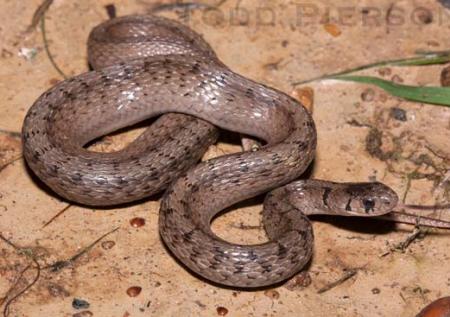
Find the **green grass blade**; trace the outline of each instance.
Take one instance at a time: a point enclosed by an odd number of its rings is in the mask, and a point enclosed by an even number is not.
[[[441,52],[428,52],[418,53],[421,55],[419,56],[409,58],[399,59],[377,62],[365,65],[359,66],[354,68],[331,74],[322,75],[322,76],[310,79],[303,81],[294,82],[293,86],[303,85],[314,81],[326,79],[337,76],[345,75],[360,71],[374,68],[378,67],[391,66],[423,66],[450,63],[450,51],[443,51]]]
[[[336,76],[328,78],[331,79],[349,81],[367,84],[371,84],[377,86],[394,96],[413,101],[425,103],[450,107],[450,87],[422,87],[403,85],[377,78],[368,76]]]
[[[450,55],[447,51],[446,53],[438,54],[434,53],[428,54],[415,58],[408,59],[404,60],[400,60],[396,62],[391,63],[391,65],[396,66],[424,66],[429,65],[444,64],[450,62]]]

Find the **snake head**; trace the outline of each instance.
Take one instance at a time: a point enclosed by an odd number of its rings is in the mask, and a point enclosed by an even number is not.
[[[347,203],[345,207],[346,212],[350,215],[361,216],[377,216],[386,214],[392,211],[396,206],[398,202],[398,196],[392,189],[381,183],[376,182],[372,183],[368,183],[348,184],[345,191],[348,196]]]

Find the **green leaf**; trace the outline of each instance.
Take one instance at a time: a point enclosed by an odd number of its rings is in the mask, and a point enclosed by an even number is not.
[[[332,77],[328,77],[328,79],[342,80],[375,85],[394,96],[413,101],[445,106],[450,107],[450,87],[422,87],[403,85],[377,78],[368,76],[336,76]]]

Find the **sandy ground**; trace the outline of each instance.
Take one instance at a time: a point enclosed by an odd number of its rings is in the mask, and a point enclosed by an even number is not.
[[[272,289],[247,291],[218,288],[190,274],[171,257],[161,243],[157,229],[159,203],[157,198],[125,208],[105,210],[88,209],[68,204],[43,187],[26,168],[21,156],[20,130],[25,113],[38,96],[62,78],[49,61],[40,27],[26,33],[40,0],[2,0],[0,4],[0,228],[0,302],[4,315],[13,316],[268,316],[414,316],[425,304],[450,292],[450,236],[448,232],[433,230],[415,240],[403,251],[388,252],[412,233],[413,227],[372,220],[325,218],[314,218],[315,255],[307,270],[285,284]],[[393,187],[408,204],[440,204],[449,202],[450,113],[448,109],[402,101],[367,86],[328,80],[295,87],[295,82],[377,61],[412,56],[417,50],[436,51],[449,49],[450,14],[435,1],[342,1],[324,0],[311,2],[285,1],[228,0],[224,1],[203,1],[211,9],[197,8],[189,14],[178,11],[164,11],[159,14],[181,20],[205,36],[224,62],[238,72],[297,96],[307,87],[314,92],[313,114],[318,127],[319,147],[311,177],[340,181],[358,181],[379,180]],[[151,0],[79,1],[55,0],[46,14],[46,34],[50,51],[57,65],[69,76],[87,71],[86,40],[90,28],[108,18],[104,5],[115,3],[118,15],[150,12],[156,3]],[[251,243],[264,241],[265,235],[260,226],[260,200],[256,200],[216,220],[213,227],[220,236],[233,241]],[[412,84],[438,85],[442,66],[432,67],[386,68],[364,73]],[[96,147],[107,149],[118,147],[139,131],[104,138]],[[238,151],[240,146],[223,141],[209,151],[207,157]],[[131,220],[136,217],[145,219],[144,226],[132,226],[143,221]],[[450,220],[450,216],[434,212],[434,216]],[[349,278],[328,290],[329,286],[345,277]],[[139,294],[131,294],[137,287],[143,288]]]

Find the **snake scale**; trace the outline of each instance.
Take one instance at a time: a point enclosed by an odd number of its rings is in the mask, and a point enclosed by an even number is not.
[[[134,201],[167,189],[162,199],[159,220],[160,235],[173,254],[192,271],[214,282],[235,287],[257,287],[270,285],[287,279],[299,271],[310,260],[313,248],[313,231],[307,215],[316,214],[375,216],[389,213],[397,203],[397,195],[382,183],[337,183],[314,180],[297,180],[312,161],[316,146],[316,129],[312,117],[300,103],[282,92],[252,81],[233,72],[223,64],[202,37],[183,25],[162,17],[133,15],[110,20],[92,29],[88,43],[89,60],[94,70],[61,82],[40,96],[27,113],[23,127],[24,155],[28,164],[37,176],[63,198],[86,205],[105,206]],[[233,204],[269,191],[263,206],[263,221],[269,242],[257,245],[238,245],[222,240],[211,231],[210,224],[215,215]],[[266,142],[259,150],[227,155],[196,164],[210,145],[215,142],[218,132],[217,127],[252,136]],[[114,131],[157,116],[157,121],[124,149],[110,153],[98,153],[85,149],[89,142]]]

